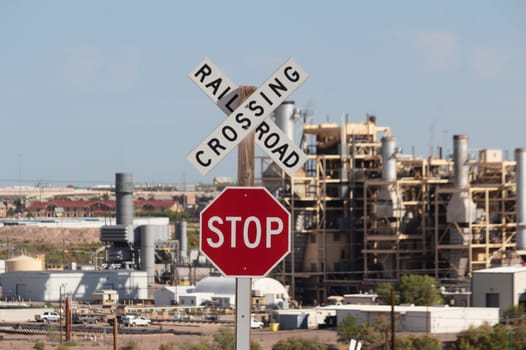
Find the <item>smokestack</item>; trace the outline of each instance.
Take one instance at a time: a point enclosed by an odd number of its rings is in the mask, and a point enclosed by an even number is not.
[[[133,221],[134,208],[133,205],[133,179],[131,173],[116,173],[116,183],[115,187],[116,195],[116,225],[131,225]]]
[[[175,231],[175,239],[179,241],[179,254],[180,262],[183,263],[187,261],[187,252],[188,248],[187,235],[187,223],[183,218],[183,220],[176,222]]]
[[[376,213],[377,217],[398,218],[402,218],[406,212],[400,196],[393,182],[397,181],[397,170],[395,152],[395,138],[392,136],[386,136],[382,138],[382,179],[388,183],[379,192],[376,202]]]
[[[149,286],[154,285],[155,275],[155,225],[146,225],[141,227],[141,269],[147,272],[147,282]]]
[[[469,197],[468,193],[469,183],[468,145],[468,137],[465,135],[454,135],[454,149],[453,153],[454,159],[454,188],[460,190],[454,193],[447,207],[446,221],[449,223],[453,223],[453,222],[465,224],[476,221],[478,219],[477,214],[477,209],[474,203]]]
[[[454,135],[454,184],[455,188],[460,188],[464,189],[468,187],[468,181],[469,167],[467,163],[468,161],[468,137],[465,135]]]
[[[516,232],[517,230],[516,239],[516,250],[526,250],[526,185],[526,148],[518,148],[515,150],[516,172]]]
[[[392,136],[386,136],[382,138],[382,157],[383,161],[382,166],[382,179],[386,181],[395,181],[397,176],[396,171],[396,159],[394,155],[395,153],[395,138]]]

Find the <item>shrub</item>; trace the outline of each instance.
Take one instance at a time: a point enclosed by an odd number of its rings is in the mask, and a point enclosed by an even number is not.
[[[33,349],[38,350],[44,350],[45,346],[44,342],[40,341],[38,341],[34,344]]]
[[[235,350],[235,337],[232,329],[228,327],[224,326],[220,327],[213,337],[213,347],[211,347],[215,350]],[[250,350],[260,350],[261,346],[258,342],[250,341]]]
[[[177,350],[209,350],[211,349],[209,345],[204,341],[199,342],[201,343],[195,344],[194,344],[188,341],[185,342],[177,347]]]
[[[499,324],[494,327],[486,323],[478,327],[472,327],[465,331],[460,332],[457,336],[457,340],[455,342],[455,349],[460,350],[472,350],[476,349],[493,350],[500,350],[506,347],[508,343],[508,331],[504,326]]]
[[[121,347],[121,350],[139,350],[139,346],[138,345],[134,340],[130,339],[127,344]]]
[[[214,349],[223,350],[234,350],[235,346],[235,338],[233,333],[228,327],[222,326],[224,327],[220,327],[213,337]]]
[[[292,338],[288,338],[283,340],[278,341],[272,348],[272,350],[294,350],[298,349],[305,350],[325,350],[328,348],[323,344],[319,343],[317,339]]]
[[[359,328],[357,324],[356,318],[349,316],[342,321],[338,326],[337,333],[337,341],[345,343],[349,343],[351,339],[356,338]]]
[[[435,338],[424,335],[425,336],[416,337],[412,336],[410,337],[406,337],[396,338],[396,349],[413,350],[441,350],[442,347],[439,341]]]

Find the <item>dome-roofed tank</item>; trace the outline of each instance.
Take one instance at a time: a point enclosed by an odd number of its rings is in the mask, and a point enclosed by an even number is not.
[[[34,258],[25,255],[22,255],[6,260],[6,272],[25,271],[43,271],[43,260]]]

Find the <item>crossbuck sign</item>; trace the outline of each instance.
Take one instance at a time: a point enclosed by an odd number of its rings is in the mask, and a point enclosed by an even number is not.
[[[209,59],[205,58],[188,76],[204,91],[228,117],[186,157],[204,176],[214,167],[237,145],[253,130],[255,131],[256,142],[270,157],[277,164],[288,174],[292,176],[306,161],[307,157],[299,147],[294,144],[268,116],[283,102],[307,79],[308,75],[293,59],[289,59],[251,95],[243,103],[239,103],[238,86],[219,70]],[[232,107],[238,104],[237,109]]]

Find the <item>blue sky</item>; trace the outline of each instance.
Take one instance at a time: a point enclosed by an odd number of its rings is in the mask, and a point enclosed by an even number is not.
[[[236,176],[235,154],[230,155],[204,178],[186,159],[186,155],[219,124],[224,115],[186,76],[204,57],[208,57],[239,85],[259,85],[289,57],[293,57],[311,76],[291,97],[301,109],[312,111],[312,122],[339,121],[342,115],[348,114],[350,121],[364,121],[367,113],[376,115],[378,124],[390,127],[403,151],[427,157],[431,146],[451,148],[453,134],[468,134],[470,149],[496,148],[506,150],[512,158],[514,148],[526,146],[526,1],[333,1],[329,2],[281,1],[246,2],[242,1],[6,1],[0,1],[0,108],[2,159],[0,170],[0,186],[20,183],[33,186],[39,180],[52,184],[69,183],[73,184],[112,183],[116,172],[132,172],[136,183],[210,182],[214,176]]]

